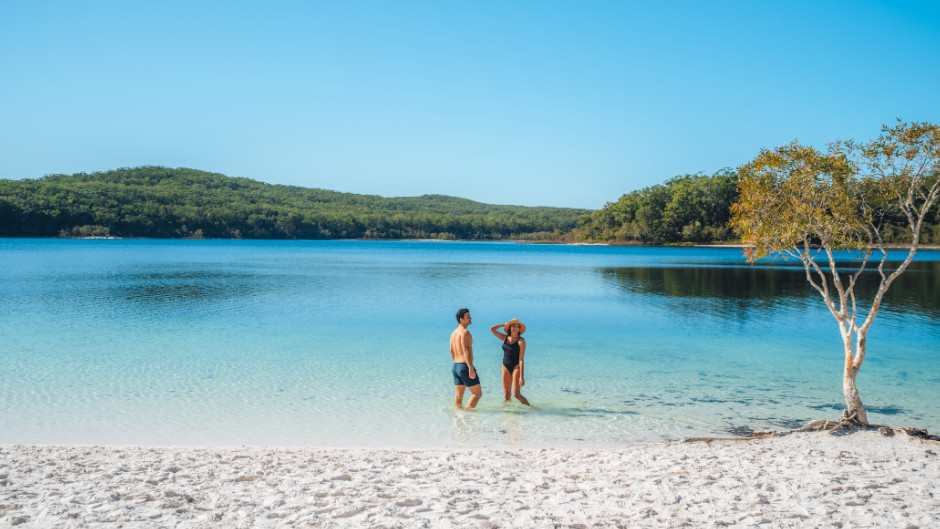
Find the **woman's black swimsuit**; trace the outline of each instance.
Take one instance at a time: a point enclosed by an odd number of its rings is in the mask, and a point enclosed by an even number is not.
[[[511,374],[519,364],[520,352],[519,339],[514,343],[510,344],[507,337],[502,346],[504,353],[503,364]]]

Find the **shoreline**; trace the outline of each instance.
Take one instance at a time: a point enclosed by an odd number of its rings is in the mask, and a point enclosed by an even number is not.
[[[390,238],[384,239],[369,238],[351,239],[277,239],[233,238],[207,238],[187,237],[165,238],[140,237],[102,236],[79,236],[75,237],[1,237],[7,239],[36,239],[59,240],[150,240],[183,241],[367,241],[390,242],[448,242],[491,243],[495,242],[521,244],[572,246],[598,246],[621,247],[654,248],[723,248],[742,249],[749,246],[738,243],[694,243],[649,245],[635,242],[624,241],[618,242],[569,242],[563,241],[516,239],[494,239],[490,240],[462,239],[447,240],[439,239],[394,239]],[[940,245],[932,244],[922,244],[918,246],[918,251],[924,250],[933,251],[940,250]],[[909,246],[901,244],[887,244],[885,250],[908,250]]]
[[[940,443],[899,435],[886,438],[871,430],[839,435],[811,432],[749,440],[716,440],[638,444],[608,449],[555,449],[444,448],[426,449],[92,446],[0,445],[0,525],[30,527],[248,527],[312,526],[321,527],[591,527],[764,526],[930,527],[940,523],[940,497],[935,488],[940,479]]]

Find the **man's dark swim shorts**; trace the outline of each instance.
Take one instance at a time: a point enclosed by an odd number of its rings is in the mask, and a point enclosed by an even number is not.
[[[454,363],[452,371],[454,378],[454,385],[457,386],[461,385],[470,387],[481,384],[480,383],[479,377],[474,378],[470,378],[469,373],[469,366],[465,363]]]

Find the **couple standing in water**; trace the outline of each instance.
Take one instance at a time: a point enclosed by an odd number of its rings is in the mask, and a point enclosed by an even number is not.
[[[466,388],[470,388],[471,396],[466,408],[474,408],[482,396],[482,390],[479,378],[473,363],[472,337],[468,329],[472,319],[468,309],[464,308],[458,311],[456,315],[458,326],[453,332],[450,338],[450,352],[454,361],[453,372],[455,391],[455,404],[458,408],[463,407],[463,399]],[[508,403],[513,395],[524,405],[530,404],[521,393],[521,387],[525,385],[523,361],[526,347],[525,339],[521,337],[526,328],[517,318],[506,323],[494,325],[490,329],[491,333],[503,342],[502,348],[504,353],[502,368],[502,379],[505,399]],[[498,331],[501,327],[503,332]]]

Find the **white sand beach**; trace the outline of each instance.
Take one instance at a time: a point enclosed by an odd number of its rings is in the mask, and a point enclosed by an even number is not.
[[[197,448],[9,445],[0,447],[0,527],[227,527],[465,527],[472,528],[523,527],[863,527],[940,528],[940,444],[899,435],[884,438],[874,431],[847,434],[805,433],[747,441],[682,442],[629,445],[615,449],[435,449]]]

